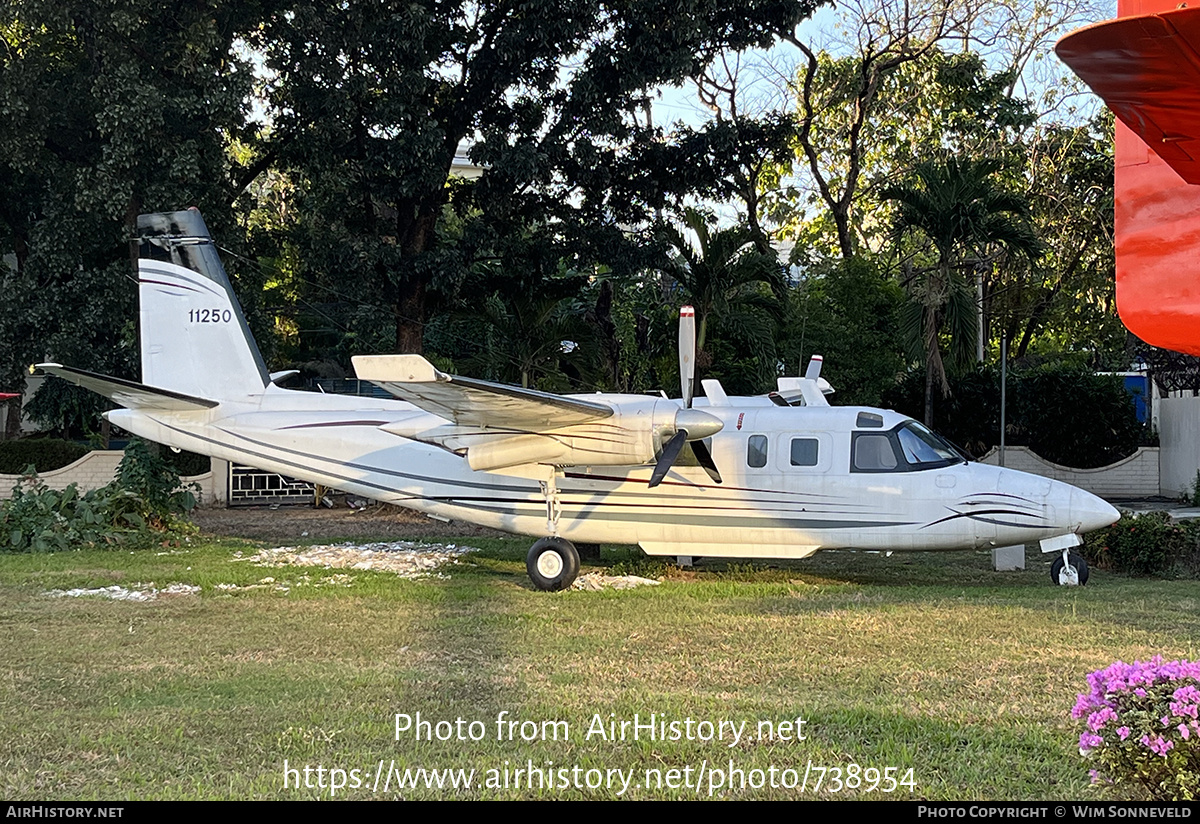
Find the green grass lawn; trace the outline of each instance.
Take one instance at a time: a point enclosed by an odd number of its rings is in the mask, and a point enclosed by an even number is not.
[[[669,576],[663,585],[626,591],[543,593],[532,590],[524,574],[525,539],[489,539],[444,577],[413,581],[378,572],[349,571],[349,586],[293,586],[331,574],[310,568],[264,569],[234,558],[254,550],[243,543],[207,543],[179,550],[0,556],[0,796],[15,799],[329,798],[333,780],[338,798],[570,798],[655,797],[1017,799],[1093,798],[1070,709],[1089,672],[1118,659],[1196,657],[1200,639],[1200,593],[1195,582],[1136,580],[1096,571],[1085,589],[1052,588],[1045,559],[1032,553],[1025,573],[991,573],[986,552],[890,556],[832,552],[782,567],[716,564]],[[47,589],[151,582],[198,584],[202,593],[141,603],[45,596]],[[633,721],[677,722],[678,741],[601,737],[593,722]],[[397,788],[398,775],[417,768],[474,770],[472,788]],[[396,735],[396,714],[416,715],[452,733],[451,740],[416,740],[412,729]],[[606,548],[600,565],[633,572],[662,569],[630,550]],[[222,592],[217,584],[252,584],[267,576],[293,588]],[[530,765],[546,771],[539,779],[513,773]],[[722,732],[723,739],[699,740],[709,728]],[[764,740],[770,728],[789,740]]]

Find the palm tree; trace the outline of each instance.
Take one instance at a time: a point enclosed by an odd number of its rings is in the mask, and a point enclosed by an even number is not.
[[[965,271],[993,258],[997,249],[1038,259],[1043,247],[1030,222],[1030,208],[1023,196],[1001,187],[994,177],[1002,165],[998,160],[949,157],[928,160],[914,166],[910,182],[883,189],[881,198],[895,202],[898,208],[895,231],[897,239],[916,231],[935,247],[936,263],[913,272],[905,279],[911,297],[904,323],[917,348],[923,350],[926,365],[925,424],[933,426],[932,391],[935,380],[940,382],[943,397],[950,394],[939,339],[944,324],[948,324],[956,354],[969,351],[977,334],[975,325],[976,299]]]
[[[696,209],[685,209],[683,227],[671,227],[666,230],[666,237],[671,247],[671,260],[663,269],[680,287],[684,297],[695,309],[697,336],[697,366],[706,367],[711,361],[706,349],[710,320],[715,320],[762,352],[774,350],[774,318],[780,312],[780,298],[785,289],[783,270],[775,253],[760,249],[752,232],[741,225],[712,232],[708,216]]]
[[[467,315],[476,324],[481,346],[478,351],[463,361],[467,374],[477,374],[493,380],[548,391],[572,391],[572,379],[562,368],[568,364],[585,369],[592,356],[592,343],[589,330],[580,312],[574,311],[573,301],[559,294],[529,293],[517,290],[495,292],[479,301]]]

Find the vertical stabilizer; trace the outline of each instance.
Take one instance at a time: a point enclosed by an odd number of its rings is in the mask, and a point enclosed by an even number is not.
[[[147,385],[202,398],[223,399],[262,393],[270,381],[264,361],[252,337],[201,214],[194,210],[144,215],[138,217],[140,324],[142,382]]]

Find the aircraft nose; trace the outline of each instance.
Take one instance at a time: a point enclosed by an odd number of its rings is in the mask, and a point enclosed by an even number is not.
[[[1079,525],[1078,532],[1083,533],[1094,531],[1110,525],[1120,518],[1119,511],[1102,499],[1090,493],[1074,487],[1071,494],[1070,511],[1070,523]]]

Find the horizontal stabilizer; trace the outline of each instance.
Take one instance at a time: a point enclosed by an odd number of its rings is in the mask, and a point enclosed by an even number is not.
[[[210,409],[218,406],[218,402],[148,386],[135,382],[51,363],[38,364],[36,368],[48,374],[56,376],[108,398],[128,409],[178,412]]]
[[[396,397],[457,424],[525,431],[541,431],[600,420],[613,415],[613,408],[606,404],[442,373],[420,355],[382,355],[378,356],[357,356],[352,359],[358,378],[375,383]]]
[[[803,405],[813,407],[830,405],[825,397],[825,393],[833,391],[828,382],[820,378],[816,379],[791,377],[779,377],[777,381],[778,393],[788,404],[793,403],[798,398],[803,398]]]

